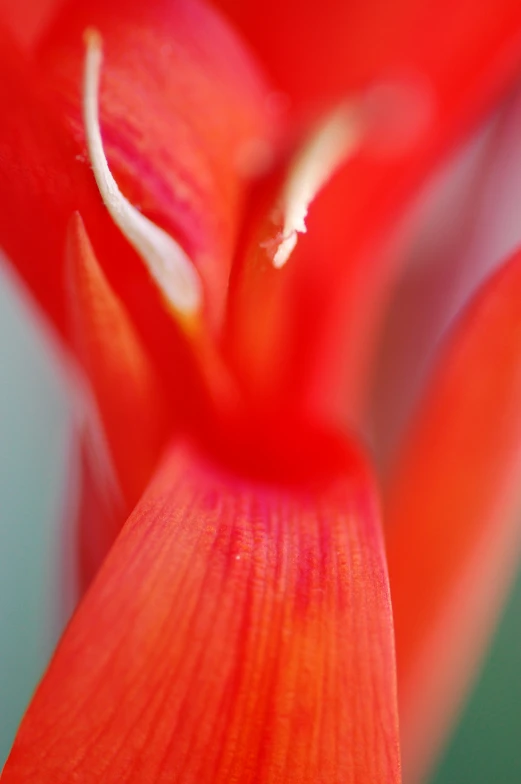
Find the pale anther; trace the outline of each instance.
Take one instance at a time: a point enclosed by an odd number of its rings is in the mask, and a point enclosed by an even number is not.
[[[170,235],[139,212],[122,194],[109,168],[103,147],[99,118],[99,91],[101,68],[103,57],[101,36],[95,30],[88,30],[85,35],[86,49],[83,106],[85,131],[90,161],[99,191],[107,209],[115,223],[142,259],[166,300],[179,315],[185,317],[193,316],[200,310],[202,303],[202,288],[199,276],[191,260],[180,246]]]
[[[359,107],[348,102],[335,108],[312,134],[296,157],[291,167],[278,204],[278,210],[282,215],[283,227],[278,239],[278,245],[272,257],[273,265],[280,269],[287,261],[297,244],[298,234],[307,232],[305,221],[310,204],[340,166],[357,151],[363,136],[363,124]]]

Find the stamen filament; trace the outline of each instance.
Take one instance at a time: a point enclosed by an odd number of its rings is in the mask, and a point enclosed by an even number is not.
[[[295,159],[282,192],[279,205],[283,215],[283,227],[279,239],[279,243],[272,260],[274,267],[281,268],[287,262],[297,243],[299,233],[307,233],[305,220],[311,203],[341,165],[357,151],[362,137],[363,128],[359,110],[351,104],[342,104],[330,113],[312,135]]]
[[[115,223],[144,262],[163,295],[179,316],[188,317],[195,315],[202,307],[202,288],[199,276],[191,260],[178,243],[168,234],[139,212],[122,194],[109,168],[103,146],[99,117],[99,91],[101,68],[103,57],[101,36],[97,31],[89,30],[85,34],[86,50],[83,109],[85,130],[89,156],[96,182],[105,205]]]

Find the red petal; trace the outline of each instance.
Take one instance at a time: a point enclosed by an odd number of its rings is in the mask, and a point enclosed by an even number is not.
[[[509,217],[505,193],[498,199],[497,170],[504,152],[505,119],[510,112],[502,112],[457,155],[450,158],[435,178],[415,209],[416,217],[412,224],[409,240],[403,249],[400,264],[404,271],[393,295],[380,336],[376,366],[373,372],[373,395],[370,415],[372,438],[381,464],[386,465],[399,442],[437,355],[440,340],[457,314],[481,284],[521,241],[521,231],[515,243],[506,228]],[[501,237],[499,248],[490,242],[492,232]]]
[[[19,45],[29,49],[33,47],[58,8],[64,0],[0,0],[0,18],[10,31]]]
[[[214,323],[223,305],[246,179],[248,150],[255,150],[267,132],[267,91],[250,58],[215,12],[195,0],[142,2],[135,0],[125,3],[100,1],[86,3],[69,3],[47,39],[40,60],[54,84],[61,107],[68,118],[80,152],[85,150],[81,105],[81,91],[84,50],[83,34],[88,27],[96,27],[103,37],[105,53],[101,90],[101,123],[108,159],[116,180],[131,202],[178,240],[201,273],[206,287],[207,311]],[[113,261],[121,278],[124,274],[124,266]]]
[[[129,318],[124,306],[111,289],[99,265],[80,217],[76,215],[71,223],[67,248],[69,279],[70,305],[73,329],[73,343],[86,371],[96,399],[123,494],[130,511],[134,506],[151,476],[161,449],[168,439],[171,419],[164,396],[146,351]]]
[[[270,72],[276,85],[290,95],[295,106],[309,105],[321,100],[331,101],[377,79],[417,73],[429,74],[451,102],[469,79],[484,77],[483,88],[491,75],[492,57],[501,54],[503,68],[507,65],[509,45],[519,41],[520,8],[516,0],[485,1],[478,6],[471,0],[442,0],[436,3],[422,3],[417,0],[398,0],[391,5],[385,0],[323,0],[318,7],[316,2],[302,3],[297,0],[251,0],[247,3],[237,0],[214,0],[214,4],[223,10],[250,43]]]
[[[66,633],[25,718],[4,773],[3,782],[176,782],[180,784],[228,784],[232,781],[280,784],[339,784],[399,781],[391,617],[382,544],[364,471],[355,458],[346,456],[340,472],[325,483],[288,487],[262,485],[220,469],[189,447],[173,447],[151,488],[127,524]]]
[[[368,136],[365,149],[328,185],[310,209],[307,235],[300,241],[290,262],[296,272],[282,275],[260,264],[265,281],[237,293],[244,300],[236,305],[252,324],[265,324],[265,312],[274,324],[265,334],[290,333],[284,356],[279,356],[271,383],[275,396],[301,397],[308,406],[345,415],[346,405],[355,414],[361,401],[372,342],[383,300],[393,279],[392,256],[384,250],[410,199],[439,158],[497,98],[519,72],[521,53],[521,7],[516,0],[477,6],[470,0],[425,5],[407,0],[397,3],[328,1],[318,12],[314,3],[242,3],[224,0],[219,4],[226,8],[275,73],[280,86],[288,88],[297,108],[320,96],[365,99],[371,87],[389,85],[387,101],[382,100],[376,127]],[[252,373],[262,380],[267,371],[261,362],[267,351],[261,351]],[[295,326],[288,328],[287,319],[294,309]],[[270,287],[280,287],[283,291],[274,296]]]
[[[100,264],[117,295],[121,297],[174,399],[176,411],[198,417],[200,408],[193,386],[199,386],[190,354],[142,263],[106,215],[85,155],[85,145],[78,118],[84,50],[82,35],[86,24],[97,23],[106,41],[106,60],[102,76],[103,130],[116,176],[127,196],[176,236],[193,257],[205,280],[207,313],[215,318],[225,293],[233,238],[239,219],[244,173],[236,158],[244,160],[263,116],[263,88],[247,56],[217,16],[192,0],[172,5],[158,0],[154,3],[107,6],[74,8],[55,30],[44,59],[55,80],[51,91],[41,64],[36,72],[2,40],[0,97],[6,114],[0,130],[0,241],[45,309],[62,331],[66,331],[62,266],[67,222],[76,209],[82,214]],[[65,118],[50,99],[54,89],[71,90],[63,107],[76,124],[64,130]]]
[[[519,527],[515,512],[521,473],[521,419],[519,405],[521,390],[521,256],[520,252],[483,287],[453,331],[396,466],[387,503],[389,539],[388,555],[396,631],[404,763],[412,780],[417,780],[432,756],[474,670],[478,656],[492,625],[519,553]]]
[[[66,322],[63,292],[63,262],[65,244],[66,226],[74,210],[80,208],[94,218],[93,206],[98,217],[102,214],[101,207],[96,210],[99,200],[87,169],[76,160],[74,144],[58,121],[35,73],[15,47],[4,30],[0,28],[0,99],[3,109],[3,118],[0,130],[0,243],[46,311],[61,330],[65,331]]]

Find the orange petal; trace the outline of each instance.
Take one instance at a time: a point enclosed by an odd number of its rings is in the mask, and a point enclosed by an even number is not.
[[[325,480],[290,486],[264,484],[237,476],[185,445],[172,448],[145,497],[128,522],[71,623],[25,717],[3,775],[4,784],[15,782],[173,782],[180,784],[249,784],[340,784],[399,781],[393,645],[385,562],[370,486],[357,458],[345,453],[336,473]]]
[[[91,382],[122,491],[130,512],[151,476],[161,449],[168,439],[171,419],[163,393],[145,349],[122,303],[114,293],[100,267],[80,216],[76,215],[71,222],[67,246],[69,297],[74,346]]]
[[[82,541],[85,547],[81,555],[84,573],[93,574],[115,538],[120,527],[136,503],[150,478],[172,427],[172,415],[147,353],[123,305],[111,289],[99,265],[79,215],[74,215],[69,228],[67,254],[69,305],[72,327],[72,344],[87,376],[87,382],[93,393],[95,401],[90,408],[91,420],[87,422],[85,436],[90,447],[83,456],[84,469],[83,474],[88,486],[81,491],[106,500],[99,504],[92,499],[85,500],[88,507],[94,504],[97,513],[87,515],[89,523],[82,526]],[[114,492],[93,490],[97,486],[93,472],[97,463],[97,476],[108,462],[107,470],[115,485]],[[110,504],[106,497],[115,495]],[[105,477],[105,485],[111,483]]]
[[[515,512],[521,474],[521,419],[519,405],[521,394],[521,253],[517,253],[479,292],[453,330],[393,472],[387,502],[388,554],[397,643],[400,712],[405,770],[411,782],[421,778],[467,687],[515,567],[519,550],[520,531]]]

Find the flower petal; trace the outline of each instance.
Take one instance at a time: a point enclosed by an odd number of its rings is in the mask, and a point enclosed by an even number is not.
[[[422,201],[414,225],[414,231],[403,263],[404,273],[396,291],[382,333],[374,384],[376,401],[373,410],[372,432],[383,462],[393,452],[426,380],[440,340],[450,323],[481,284],[521,243],[521,234],[517,206],[521,198],[521,148],[519,136],[521,117],[521,93],[518,87],[486,125],[462,152],[449,160]]]
[[[114,225],[102,203],[87,158],[80,111],[85,26],[97,23],[106,40],[105,65],[102,74],[102,132],[117,183],[134,204],[175,237],[194,261],[203,279],[207,321],[215,325],[225,295],[234,234],[239,221],[242,195],[261,144],[257,134],[265,132],[265,88],[249,58],[217,15],[195,0],[172,4],[159,0],[153,3],[107,4],[73,4],[63,12],[35,67],[25,59],[4,36],[0,55],[0,95],[6,113],[0,131],[1,170],[0,187],[0,242],[62,334],[68,332],[63,283],[63,252],[68,222],[75,211],[80,211],[101,266],[112,288],[124,303],[179,411],[194,413],[194,387],[201,387],[191,351],[139,257]]]
[[[276,85],[289,94],[295,107],[333,100],[375,80],[386,79],[389,75],[419,73],[430,74],[447,98],[453,101],[467,80],[483,79],[482,88],[496,70],[505,72],[508,67],[509,45],[519,42],[520,10],[515,0],[501,0],[499,4],[487,0],[478,7],[470,0],[444,1],[424,4],[416,0],[398,0],[391,5],[385,0],[325,0],[319,6],[314,2],[304,4],[296,0],[280,3],[275,0],[252,0],[246,4],[238,0],[214,0],[214,5],[222,9],[241,32],[267,67]]]
[[[128,511],[117,482],[107,449],[99,420],[89,421],[78,431],[79,459],[79,496],[77,500],[76,518],[73,522],[74,550],[69,567],[73,572],[75,580],[75,592],[72,598],[74,608],[88,587],[119,533],[128,515]]]
[[[84,54],[83,35],[88,28],[96,28],[103,38],[105,55],[101,77],[101,130],[111,171],[128,200],[175,239],[197,267],[205,285],[207,314],[214,325],[223,306],[245,185],[251,173],[248,151],[256,150],[268,132],[267,89],[248,54],[213,10],[196,0],[172,3],[162,0],[146,3],[134,0],[123,5],[118,0],[68,4],[52,28],[38,59],[53,83],[55,95],[69,122],[80,153],[85,152],[81,89]]]
[[[161,449],[167,441],[172,424],[163,393],[146,351],[129,318],[124,306],[111,289],[96,258],[80,216],[76,215],[71,222],[67,247],[69,295],[73,334],[73,344],[86,372],[93,389],[123,494],[130,512],[151,477]]]
[[[64,334],[67,323],[63,293],[63,263],[67,223],[76,208],[92,220],[102,215],[101,207],[97,207],[99,201],[88,170],[77,160],[75,146],[60,123],[43,85],[34,69],[18,50],[4,29],[0,27],[0,100],[4,111],[0,132],[0,243],[46,312]]]
[[[519,556],[520,530],[515,514],[521,473],[521,418],[518,405],[521,393],[521,256],[519,252],[484,285],[452,331],[420,409],[413,422],[391,478],[387,500],[388,556],[397,642],[400,712],[405,770],[409,781],[418,781],[432,757],[472,675]]]
[[[262,381],[268,371],[275,396],[301,397],[307,407],[357,417],[362,404],[378,317],[395,275],[395,254],[389,251],[409,202],[439,160],[487,110],[519,73],[521,58],[521,6],[511,0],[478,7],[469,0],[439,4],[367,2],[327,2],[318,13],[314,3],[244,3],[222,0],[221,4],[272,69],[278,86],[287,89],[296,109],[310,107],[310,100],[353,100],[366,113],[368,126],[364,148],[345,166],[317,198],[309,213],[307,235],[300,241],[284,271],[275,270],[254,244],[239,262],[260,269],[252,284],[238,288],[233,309],[247,314],[250,332],[259,324],[260,341],[280,332],[284,355],[278,355],[275,369],[261,365],[268,350],[253,354],[254,373]]]
[[[399,780],[393,645],[384,555],[370,487],[359,459],[345,453],[340,470],[326,481],[290,486],[260,484],[218,467],[191,446],[173,446],[145,498],[129,520],[70,625],[27,714],[3,774],[3,782],[113,782],[174,781],[180,784],[223,784],[232,781],[280,784],[342,784]]]
[[[32,49],[61,4],[64,0],[0,0],[0,20],[10,31],[19,45],[27,49]]]
[[[98,567],[148,482],[172,430],[172,415],[148,355],[122,303],[113,292],[99,265],[79,215],[74,215],[69,228],[67,251],[69,306],[72,328],[71,342],[87,376],[82,405],[86,419],[83,436],[82,473],[84,485],[80,507],[82,581],[87,583]],[[90,400],[91,390],[95,400]]]
[[[370,418],[372,437],[380,465],[384,466],[392,456],[420,395],[438,351],[440,341],[454,317],[490,272],[476,255],[483,246],[488,228],[497,221],[498,215],[483,211],[483,197],[493,179],[501,143],[503,116],[501,112],[456,155],[447,160],[416,206],[408,241],[403,248],[402,273],[392,297],[380,335],[377,362],[373,372],[374,398],[371,402]],[[489,259],[497,266],[508,254],[502,250]],[[518,242],[511,245],[509,251],[518,246]],[[495,204],[499,214],[502,206]]]

